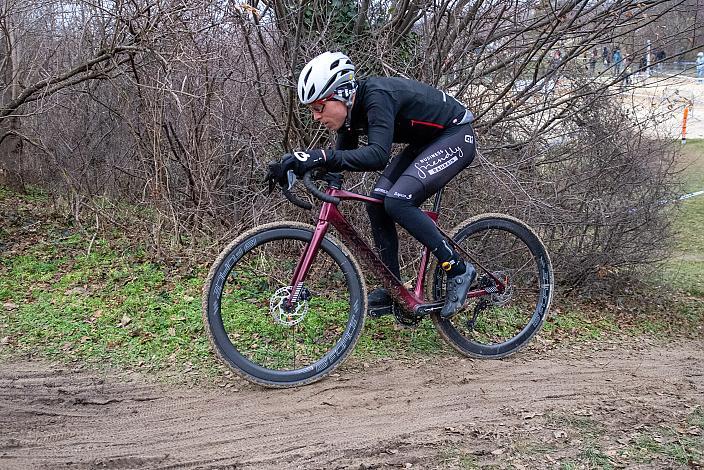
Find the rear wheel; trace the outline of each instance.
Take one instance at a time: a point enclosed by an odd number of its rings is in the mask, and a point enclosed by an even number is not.
[[[470,292],[483,292],[483,295],[468,300],[461,311],[450,319],[445,319],[434,313],[431,318],[440,334],[446,341],[462,354],[477,358],[503,358],[523,348],[539,330],[548,314],[554,288],[553,274],[550,260],[544,245],[532,229],[520,220],[501,214],[484,214],[469,219],[456,227],[449,234],[454,241],[476,260],[477,279]],[[435,265],[431,269],[432,280],[428,285],[430,289],[429,298],[440,300],[445,297],[445,272]],[[497,278],[503,286],[496,282]]]
[[[366,293],[359,265],[340,243],[329,236],[325,237],[293,305],[288,305],[293,273],[302,254],[313,236],[314,227],[292,222],[266,224],[241,235],[222,252],[211,268],[203,293],[203,318],[211,343],[219,357],[236,373],[248,380],[268,387],[289,387],[307,384],[325,377],[344,361],[353,349],[363,328],[366,308]]]

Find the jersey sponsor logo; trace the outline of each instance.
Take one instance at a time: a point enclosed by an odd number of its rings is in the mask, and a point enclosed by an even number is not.
[[[375,187],[377,188],[374,188],[373,192],[375,192],[383,194],[388,194],[388,190],[387,190],[383,188]]]
[[[404,194],[394,191],[393,196],[396,197],[410,200],[411,198],[412,200],[412,194],[408,195]]]
[[[465,135],[464,137],[464,141],[467,143],[474,143],[474,139],[472,135]]]
[[[297,151],[292,154],[295,156],[296,160],[297,159],[302,162],[303,162],[307,161],[310,157],[311,156],[307,153],[302,151]]]
[[[463,157],[463,151],[459,146],[454,148],[450,148],[434,153],[429,157],[427,157],[414,164],[415,167],[418,171],[419,178],[424,179],[445,169],[457,162],[461,158]]]

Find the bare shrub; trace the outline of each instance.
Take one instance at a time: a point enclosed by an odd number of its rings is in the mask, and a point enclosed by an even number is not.
[[[313,123],[307,111],[298,106],[295,91],[297,72],[306,61],[323,50],[342,48],[352,56],[363,74],[401,75],[431,83],[457,96],[476,113],[481,158],[446,189],[442,223],[445,227],[480,211],[504,211],[522,218],[540,229],[551,250],[561,282],[573,285],[653,262],[666,254],[669,218],[666,202],[675,194],[674,149],[654,130],[655,119],[639,121],[623,101],[623,78],[610,63],[590,75],[584,56],[618,44],[634,56],[647,53],[648,38],[686,53],[698,46],[700,16],[686,14],[699,7],[691,2],[657,0],[637,4],[626,0],[554,2],[349,2],[224,2],[209,0],[134,0],[116,3],[97,0],[32,0],[3,3],[0,25],[6,36],[2,43],[3,98],[0,108],[4,145],[0,166],[25,182],[44,185],[65,196],[77,221],[93,225],[97,219],[127,227],[158,254],[164,250],[215,250],[236,233],[264,221],[286,217],[311,220],[278,197],[267,197],[262,182],[268,163],[291,149],[330,145],[331,135]],[[348,175],[347,186],[367,192],[376,175]],[[660,34],[658,27],[677,17],[678,33]],[[418,254],[414,244],[402,253],[403,264],[411,264]],[[368,225],[361,206],[351,211],[360,226]],[[140,216],[121,221],[125,206]]]

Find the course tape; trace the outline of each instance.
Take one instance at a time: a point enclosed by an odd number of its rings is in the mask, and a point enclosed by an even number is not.
[[[704,195],[704,190],[700,190],[702,191],[698,191],[680,196],[677,200],[683,200],[698,196],[703,195]]]

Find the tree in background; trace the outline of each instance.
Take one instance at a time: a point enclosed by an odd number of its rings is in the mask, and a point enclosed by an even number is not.
[[[266,164],[290,149],[328,144],[330,137],[297,103],[295,87],[298,72],[305,62],[323,50],[342,49],[354,59],[362,75],[399,75],[427,82],[451,93],[475,112],[481,155],[473,170],[465,172],[447,190],[443,225],[485,210],[501,210],[528,220],[546,236],[561,280],[577,285],[604,273],[641,265],[661,258],[667,246],[668,211],[660,202],[677,192],[672,167],[675,156],[655,117],[632,113],[623,102],[622,78],[608,69],[589,77],[583,57],[605,45],[622,44],[637,55],[660,26],[676,20],[679,27],[655,36],[659,46],[692,50],[701,45],[699,4],[692,0],[655,0],[638,3],[629,0],[515,1],[474,0],[414,1],[273,1],[229,2],[221,0],[3,0],[0,11],[2,83],[0,167],[22,182],[42,185],[63,195],[78,222],[103,218],[120,225],[117,201],[126,201],[151,215],[129,223],[158,253],[166,241],[176,247],[214,245],[262,220],[287,214],[292,210],[278,198],[267,198],[260,184]],[[348,184],[363,192],[372,178],[349,174]],[[403,259],[411,260],[415,250],[408,250]]]

